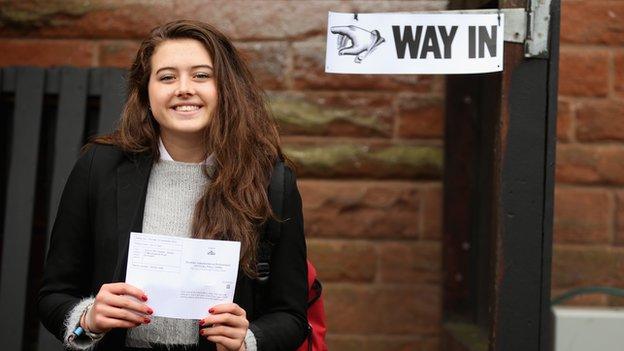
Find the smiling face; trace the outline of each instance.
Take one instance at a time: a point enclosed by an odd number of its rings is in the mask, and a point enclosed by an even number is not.
[[[151,111],[160,127],[162,140],[173,139],[201,142],[202,132],[208,125],[217,102],[217,91],[213,73],[212,59],[202,43],[193,39],[177,39],[163,41],[156,48],[151,58],[151,71],[148,86],[148,92]]]

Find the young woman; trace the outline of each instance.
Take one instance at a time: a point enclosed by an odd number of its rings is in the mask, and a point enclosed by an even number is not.
[[[54,226],[38,305],[43,325],[71,349],[126,350],[154,349],[181,350],[295,350],[307,334],[306,307],[306,251],[300,198],[293,173],[286,167],[285,176],[284,211],[280,240],[272,249],[268,296],[258,303],[256,273],[258,247],[265,224],[274,218],[266,192],[274,165],[284,159],[276,126],[267,109],[262,93],[235,48],[225,36],[209,25],[193,21],[175,21],[154,29],[141,45],[129,74],[127,101],[117,129],[113,134],[98,138],[78,160],[66,184]],[[240,265],[234,303],[214,306],[201,321],[154,317],[147,294],[137,287],[124,283],[129,235],[131,231],[209,239],[241,241]],[[74,338],[72,333],[80,325],[86,332]]]

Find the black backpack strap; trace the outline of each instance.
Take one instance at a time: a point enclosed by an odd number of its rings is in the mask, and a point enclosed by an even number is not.
[[[274,213],[280,221],[284,220],[283,215],[285,183],[285,169],[284,162],[280,160],[275,164],[271,179],[271,182],[269,188],[269,201],[274,212]],[[270,220],[269,223],[269,233],[268,240],[273,243],[278,243],[282,228],[281,224],[274,220]],[[270,228],[272,224],[274,228]]]
[[[283,220],[283,214],[285,183],[285,168],[283,161],[278,160],[275,165],[272,173],[268,191],[269,201],[273,211],[278,220],[273,219],[269,219],[259,243],[259,247],[257,259],[257,271],[258,275],[257,279],[260,283],[264,283],[268,280],[270,273],[270,260],[273,246],[278,242],[281,234],[282,225],[279,221]]]

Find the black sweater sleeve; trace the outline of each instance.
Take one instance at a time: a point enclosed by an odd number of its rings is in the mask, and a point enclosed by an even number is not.
[[[271,264],[271,271],[269,281],[268,306],[264,306],[265,313],[250,324],[250,328],[256,338],[259,350],[295,350],[303,341],[307,334],[308,326],[306,314],[307,296],[307,276],[306,247],[304,235],[302,207],[301,199],[293,172],[286,167],[285,176],[284,207],[284,220],[281,224],[282,230],[279,240],[272,249]]]
[[[78,159],[66,183],[59,205],[52,232],[42,283],[37,300],[37,305],[39,316],[44,326],[60,340],[63,338],[64,322],[68,313],[81,298],[88,295],[90,279],[88,275],[91,265],[91,241],[89,221],[89,182],[91,167],[96,147],[92,147]]]

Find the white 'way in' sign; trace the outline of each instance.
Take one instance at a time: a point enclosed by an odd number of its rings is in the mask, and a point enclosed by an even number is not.
[[[326,73],[394,74],[450,74],[495,72],[503,70],[503,52],[504,14],[414,13],[379,13],[361,14],[339,13],[330,12],[328,23],[326,57]]]

